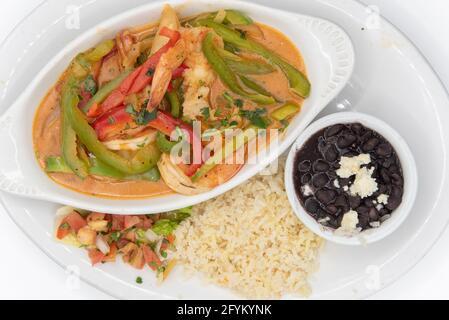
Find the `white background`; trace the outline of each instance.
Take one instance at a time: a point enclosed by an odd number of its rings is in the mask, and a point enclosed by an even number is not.
[[[0,247],[2,252],[0,262],[0,299],[110,299],[107,295],[83,283],[80,288],[74,291],[67,288],[65,271],[56,264],[36,247],[18,228],[0,207]],[[381,14],[401,29],[421,50],[435,69],[445,84],[449,89],[449,1],[445,0],[364,0],[365,3],[379,6]],[[449,229],[444,235],[429,254],[410,272],[395,283],[373,297],[379,299],[449,299]],[[0,42],[4,39],[14,26],[37,5],[42,1],[38,0],[1,0],[0,5]]]

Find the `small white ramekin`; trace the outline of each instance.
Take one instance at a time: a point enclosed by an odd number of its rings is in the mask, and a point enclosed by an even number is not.
[[[300,134],[289,152],[285,169],[285,184],[288,197],[294,211],[300,220],[313,232],[325,239],[335,243],[347,245],[361,245],[376,242],[386,237],[398,228],[408,215],[414,203],[417,191],[418,183],[417,169],[414,158],[405,140],[392,128],[384,122],[372,116],[356,112],[340,112],[322,118],[314,122],[305,130]],[[310,216],[302,206],[297,196],[293,182],[293,175],[295,155],[307,141],[310,137],[323,128],[340,123],[355,123],[357,122],[377,132],[390,142],[398,156],[402,167],[404,179],[404,190],[402,202],[398,208],[394,210],[390,218],[382,223],[380,227],[367,230],[355,235],[351,236],[335,234],[334,229],[319,224],[315,219]]]

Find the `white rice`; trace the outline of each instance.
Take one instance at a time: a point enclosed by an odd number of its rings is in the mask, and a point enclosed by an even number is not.
[[[199,272],[208,281],[231,289],[248,298],[279,298],[286,293],[308,296],[311,292],[308,280],[309,275],[317,269],[319,250],[323,243],[322,239],[315,235],[304,226],[293,213],[285,193],[282,167],[276,175],[268,176],[256,176],[244,184],[216,198],[195,206],[192,217],[181,224],[176,231],[177,259],[191,272]]]

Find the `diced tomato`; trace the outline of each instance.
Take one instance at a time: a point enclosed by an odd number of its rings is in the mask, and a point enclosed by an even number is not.
[[[126,234],[122,237],[125,239],[131,242],[135,242],[136,240],[136,234],[135,230],[133,230],[126,232]]]
[[[74,211],[73,212],[66,216],[64,220],[69,224],[71,229],[76,233],[78,232],[78,230],[87,225],[87,224],[85,220],[78,212]]]
[[[161,264],[161,261],[158,256],[148,245],[144,245],[142,248],[145,261],[150,268],[155,271]]]
[[[118,249],[122,249],[123,248],[129,243],[130,243],[130,241],[122,238],[117,241],[117,245]]]
[[[110,249],[108,254],[103,258],[102,262],[115,262],[117,254],[117,250],[118,251],[116,243],[111,243],[110,245]]]
[[[89,222],[94,221],[104,220],[106,215],[104,213],[92,212],[92,213],[88,215],[86,219],[88,223]]]
[[[98,263],[102,262],[105,257],[105,256],[102,252],[97,249],[89,249],[88,251],[88,255],[91,261],[92,265],[93,266]]]
[[[63,219],[58,227],[56,234],[56,238],[60,240],[64,239],[64,238],[72,232],[71,228],[68,224],[65,219]]]
[[[124,106],[120,106],[110,110],[97,119],[92,125],[96,132],[99,140],[103,140],[112,134],[117,133],[125,129],[127,125],[132,126],[136,126],[130,114],[126,110]]]
[[[169,234],[166,238],[169,242],[170,244],[174,244],[175,238],[176,237],[172,234]]]
[[[120,231],[124,229],[124,217],[126,216],[118,215],[112,215],[112,219],[111,228],[112,231]]]
[[[136,225],[140,222],[140,218],[137,216],[130,216],[128,215],[124,217],[124,228],[127,229],[128,229]]]
[[[136,227],[144,229],[150,229],[153,224],[153,223],[152,219],[145,217],[147,216],[142,216],[141,218],[140,216],[140,221],[136,226]]]

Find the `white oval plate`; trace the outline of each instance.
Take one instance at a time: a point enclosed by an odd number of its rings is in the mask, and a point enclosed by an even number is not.
[[[185,196],[177,194],[160,197],[131,200],[115,200],[89,196],[61,187],[50,179],[33,159],[34,153],[32,142],[32,126],[34,114],[40,100],[44,97],[47,91],[55,82],[74,56],[81,51],[85,50],[102,40],[113,37],[118,31],[130,25],[144,24],[158,19],[164,3],[160,2],[152,3],[127,11],[92,28],[70,43],[55,56],[33,80],[25,91],[0,119],[0,147],[4,153],[0,160],[0,190],[35,199],[56,201],[76,207],[100,212],[141,214],[162,212],[189,206],[206,200],[221,194],[242,183],[263,169],[289,147],[297,136],[342,89],[348,81],[354,67],[354,53],[351,41],[344,31],[332,23],[321,19],[273,9],[254,4],[236,1],[221,2],[206,0],[178,0],[172,2],[181,16],[189,16],[203,12],[217,10],[223,7],[241,10],[248,13],[254,19],[275,27],[285,33],[301,51],[307,68],[308,76],[312,84],[311,95],[304,103],[300,114],[293,119],[276,149],[272,148],[254,164],[244,166],[237,175],[227,182],[207,192],[193,196]]]
[[[278,0],[275,5],[282,9],[326,18],[342,26],[353,41],[357,57],[356,67],[349,84],[327,109],[327,114],[342,109],[364,112],[378,117],[392,126],[404,137],[414,154],[418,169],[420,185],[414,207],[407,219],[396,232],[384,240],[364,248],[350,248],[333,244],[327,244],[321,256],[321,268],[312,278],[313,298],[363,298],[387,286],[411,269],[429,250],[448,224],[449,198],[445,195],[449,193],[446,165],[449,142],[449,104],[446,91],[425,59],[407,38],[385,20],[379,19],[378,29],[369,29],[373,20],[366,8],[353,0],[324,0],[316,1]],[[217,299],[238,297],[228,291],[206,284],[196,277],[185,282],[180,269],[176,269],[172,277],[162,286],[156,286],[151,271],[137,272],[126,266],[118,265],[103,265],[97,268],[91,268],[84,251],[56,244],[51,237],[56,204],[20,198],[6,193],[0,193],[2,202],[13,220],[42,250],[63,267],[78,271],[82,279],[115,297],[148,299],[159,298],[204,298]],[[6,85],[0,88],[0,97],[3,111],[10,105],[24,89],[30,75],[36,74],[66,43],[101,20],[137,5],[144,4],[148,0],[49,0],[30,15],[13,33],[0,50],[0,76]],[[66,9],[71,5],[81,5],[81,29],[68,31],[65,27]],[[144,285],[136,285],[135,280],[136,275],[143,276]],[[267,5],[274,5],[272,0],[257,1]]]

